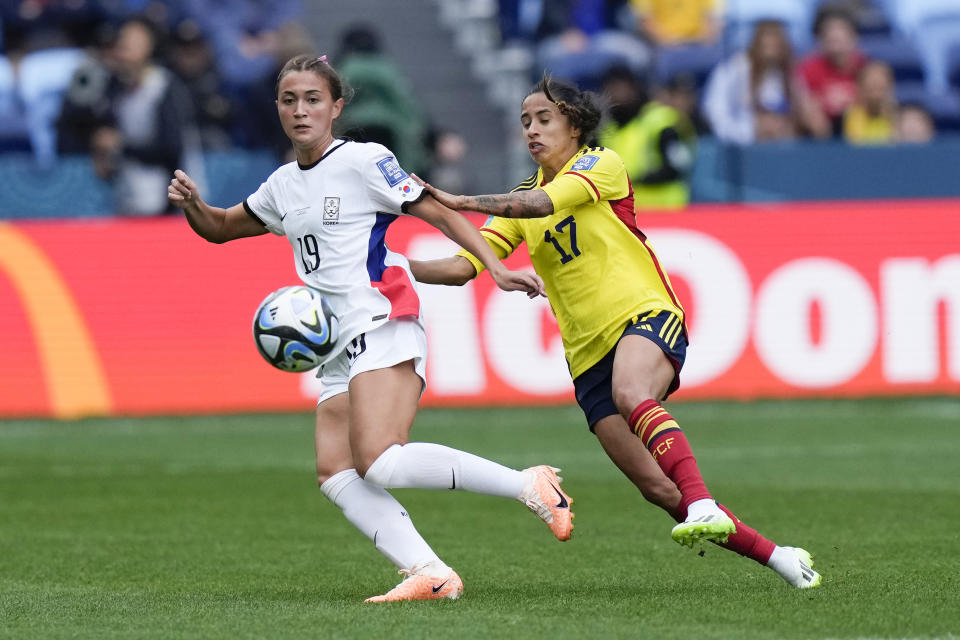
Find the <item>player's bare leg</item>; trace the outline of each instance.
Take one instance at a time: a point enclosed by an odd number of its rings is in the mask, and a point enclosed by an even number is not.
[[[641,492],[646,500],[672,514],[675,514],[681,501],[681,494],[674,483],[665,474],[636,436],[632,433],[621,415],[611,415],[600,419],[594,426],[594,432],[598,440],[610,459]]]
[[[315,450],[318,485],[322,485],[328,479],[340,471],[353,467],[353,459],[349,439],[349,406],[347,394],[338,394],[317,405],[315,420]]]
[[[415,371],[412,360],[391,367],[358,374],[350,381],[351,441],[355,463],[368,481],[385,488],[457,489],[490,495],[518,499],[545,521],[559,540],[569,539],[572,526],[571,498],[562,491],[554,468],[544,465],[521,471],[515,470],[478,456],[438,444],[419,442],[407,443],[409,434],[423,382]]]
[[[711,496],[699,502],[707,510],[707,518],[724,526],[727,519],[734,528],[728,533],[714,537],[703,535],[703,525],[694,522],[692,528],[688,523],[704,516],[691,516],[690,509],[697,503],[686,500],[673,479],[668,477],[661,452],[669,454],[677,439],[664,448],[663,441],[656,432],[658,426],[674,427],[673,438],[680,431],[669,415],[652,399],[664,397],[673,377],[673,366],[656,344],[640,336],[626,336],[620,344],[630,341],[621,353],[620,346],[614,363],[613,384],[614,399],[621,411],[632,403],[639,401],[638,409],[645,404],[652,406],[647,412],[648,420],[640,419],[640,435],[647,435],[647,439],[633,437],[634,449],[618,442],[616,426],[621,416],[610,416],[598,422],[594,428],[599,438],[602,432],[609,441],[610,447],[604,446],[613,461],[643,492],[645,484],[658,500],[644,495],[652,502],[659,505],[680,522],[673,530],[672,537],[679,542],[707,539],[772,569],[790,584],[799,588],[817,587],[821,584],[821,576],[813,568],[812,556],[804,549],[778,546],[741,521],[725,507],[715,502]],[[636,377],[637,383],[631,384],[630,372],[633,367],[646,375]],[[690,451],[689,456],[698,480],[699,474]],[[708,510],[720,511],[722,518],[718,518]],[[680,445],[690,449],[684,436]]]
[[[683,521],[674,528],[671,534],[675,541],[690,546],[701,540],[725,542],[730,535],[736,532],[735,524],[716,504],[705,485],[686,437],[675,421],[660,405],[658,400],[665,395],[675,375],[674,367],[660,347],[653,341],[639,335],[627,335],[618,343],[612,377],[612,390],[614,402],[644,447],[648,449],[664,473],[675,483],[681,494],[679,513],[686,514]]]
[[[315,444],[318,481],[324,494],[341,509],[348,520],[373,542],[377,549],[403,572],[411,575],[433,566],[446,567],[417,531],[404,507],[384,489],[373,485],[360,478],[353,466],[353,457],[349,441],[349,403],[347,393],[342,393],[326,400],[316,407]],[[462,583],[452,577],[437,591],[427,587],[427,595],[432,597],[456,598],[462,590]]]

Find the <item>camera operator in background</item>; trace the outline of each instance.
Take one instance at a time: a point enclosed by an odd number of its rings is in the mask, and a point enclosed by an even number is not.
[[[101,47],[96,55],[79,69],[65,98],[58,125],[60,151],[64,153],[90,152],[97,175],[113,184],[116,210],[123,215],[146,216],[164,213],[170,208],[163,192],[171,172],[185,163],[188,149],[198,145],[191,98],[184,86],[170,71],[153,62],[158,36],[151,23],[142,18],[132,18],[122,24],[112,42]]]

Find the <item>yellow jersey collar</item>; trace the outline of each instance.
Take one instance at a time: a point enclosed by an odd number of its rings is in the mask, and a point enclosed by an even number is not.
[[[583,145],[567,162],[556,175],[559,176],[570,170],[570,169],[577,160],[592,148],[587,145]],[[543,187],[546,184],[544,180],[542,167],[538,167],[537,178],[537,183],[539,187]]]

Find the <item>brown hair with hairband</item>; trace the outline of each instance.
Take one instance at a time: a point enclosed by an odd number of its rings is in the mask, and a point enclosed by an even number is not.
[[[581,90],[571,83],[554,79],[545,71],[540,81],[528,92],[527,96],[537,93],[543,93],[548,100],[556,105],[560,113],[567,117],[573,127],[580,129],[579,144],[588,144],[592,145],[596,143],[596,131],[601,120],[602,112],[599,99],[593,92]]]

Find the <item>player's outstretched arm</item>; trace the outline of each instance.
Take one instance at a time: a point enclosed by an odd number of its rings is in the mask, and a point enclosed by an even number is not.
[[[548,195],[543,191],[538,189],[500,194],[480,195],[476,196],[453,195],[439,189],[427,183],[417,176],[413,175],[414,180],[423,187],[441,203],[447,207],[456,211],[472,211],[499,217],[514,218],[530,218],[545,217],[554,214],[554,204]]]
[[[266,233],[265,227],[246,213],[241,203],[228,209],[210,206],[201,199],[197,185],[183,170],[176,170],[168,189],[168,199],[175,206],[183,210],[192,229],[201,237],[211,242],[222,243],[238,238],[256,236]]]
[[[543,284],[541,279],[534,273],[509,270],[503,265],[483,238],[478,229],[461,214],[443,205],[430,195],[408,206],[407,212],[427,222],[441,231],[449,238],[478,258],[487,269],[494,280],[501,289],[508,291],[522,291],[533,297],[543,294]]]
[[[455,286],[462,286],[477,276],[476,268],[464,256],[457,255],[446,258],[422,261],[409,260],[412,273],[417,281],[427,284],[435,284]]]

